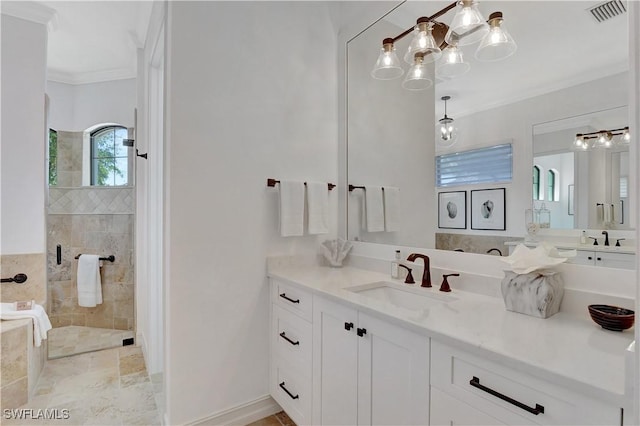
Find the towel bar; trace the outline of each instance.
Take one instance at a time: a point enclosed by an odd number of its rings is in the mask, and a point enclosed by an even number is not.
[[[358,186],[350,184],[348,189],[350,192],[356,189],[359,189],[366,190],[366,187],[364,186]],[[384,191],[384,187],[382,187],[382,191]]]
[[[267,186],[270,187],[275,187],[276,184],[280,183],[280,181],[272,178],[268,178],[267,181]],[[328,183],[327,186],[329,191],[331,191],[337,185],[330,183]],[[305,181],[304,183],[305,187],[307,184]]]
[[[99,260],[113,262],[115,261],[115,256],[113,255],[109,255],[111,256],[104,257],[100,257]],[[77,254],[79,255],[75,256],[75,259],[79,259],[82,254]]]

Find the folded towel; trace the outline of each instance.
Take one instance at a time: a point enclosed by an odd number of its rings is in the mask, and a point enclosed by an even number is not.
[[[366,224],[367,232],[380,232],[385,230],[383,192],[381,186],[366,186],[365,193]]]
[[[280,181],[280,232],[282,237],[291,236],[302,236],[304,232],[304,201],[305,189],[304,182]]]
[[[307,188],[308,225],[308,234],[325,234],[329,232],[329,214],[328,191],[327,183],[313,182],[307,182],[306,188]]]
[[[79,258],[77,272],[77,281],[78,303],[80,307],[93,307],[103,302],[102,293],[100,271],[100,263],[98,255],[82,254]]]
[[[395,187],[390,187],[384,186],[384,207],[385,229],[388,232],[399,231],[400,219],[399,197],[400,195],[399,188]]]
[[[49,319],[45,311],[41,305],[37,305],[34,300],[31,310],[16,310],[15,303],[0,303],[0,319],[5,320],[13,320],[27,318],[31,318],[33,321],[33,331],[34,345],[37,347],[41,346],[41,341],[47,338],[47,333],[52,327]]]

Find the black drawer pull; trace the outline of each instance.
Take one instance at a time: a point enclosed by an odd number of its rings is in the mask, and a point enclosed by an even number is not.
[[[295,341],[295,342],[288,338],[285,334],[285,332],[281,332],[283,333],[280,333],[280,337],[281,337],[290,343],[290,344],[295,345],[299,345],[300,342],[299,341]]]
[[[365,328],[357,328],[357,334],[359,337],[363,337],[366,333],[367,332]]]
[[[470,385],[488,393],[507,402],[520,408],[532,414],[537,415],[544,412],[544,407],[538,404],[537,403],[534,409],[518,401],[480,384],[480,379],[474,376],[469,383]]]
[[[590,256],[589,255],[588,260],[593,260],[593,258],[594,257]]]
[[[351,330],[354,326],[355,325],[351,322],[347,323],[346,321],[344,327],[346,328],[344,329],[348,331]]]
[[[602,261],[602,258],[601,257],[597,257],[597,261]]]
[[[279,387],[285,391],[292,399],[298,399],[299,397],[299,395],[295,395],[295,396],[288,390],[285,387],[285,382],[283,382],[279,384]]]
[[[291,299],[292,298],[287,297],[285,293],[283,293],[279,295],[280,297],[285,299],[292,303],[300,303],[300,301],[299,299],[295,300]]]

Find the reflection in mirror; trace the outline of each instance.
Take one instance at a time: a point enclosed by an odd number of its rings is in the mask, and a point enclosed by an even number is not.
[[[629,172],[629,146],[622,137],[615,136],[610,147],[598,147],[587,149],[575,146],[576,136],[603,130],[625,128],[628,124],[628,110],[626,106],[533,125],[533,207],[539,209],[543,206],[550,211],[551,221],[551,228],[568,229],[630,229],[629,220],[630,201],[628,192]]]

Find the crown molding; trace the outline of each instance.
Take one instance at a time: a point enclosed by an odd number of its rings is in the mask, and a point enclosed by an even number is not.
[[[30,1],[0,1],[0,14],[11,16],[29,21],[45,25],[49,31],[54,31],[57,27],[57,12],[53,9],[38,3]]]
[[[127,68],[119,68],[110,70],[90,72],[75,73],[52,70],[51,69],[47,70],[47,80],[66,84],[75,85],[96,83],[116,80],[129,79],[133,79],[137,78],[137,73],[135,69]]]

